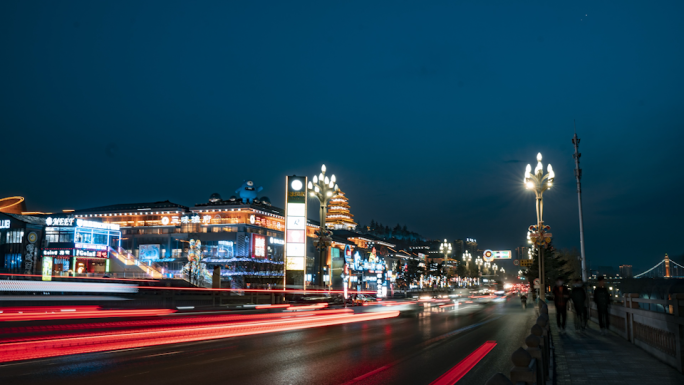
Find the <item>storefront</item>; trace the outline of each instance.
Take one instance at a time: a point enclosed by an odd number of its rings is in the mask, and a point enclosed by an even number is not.
[[[98,222],[78,218],[64,217],[60,218],[48,217],[46,221],[45,238],[45,246],[42,250],[43,263],[52,264],[52,270],[55,275],[88,274],[104,274],[110,272],[110,261],[111,253],[119,249],[121,240],[121,232],[118,224]]]
[[[37,274],[40,270],[39,251],[39,247],[42,241],[45,223],[45,219],[37,217],[6,213],[0,213],[0,271],[5,273],[26,274]]]

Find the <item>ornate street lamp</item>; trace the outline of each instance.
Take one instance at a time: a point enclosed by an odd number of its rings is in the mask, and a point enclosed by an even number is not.
[[[555,173],[550,163],[547,168],[547,174],[543,173],[542,156],[539,152],[536,158],[538,162],[534,170],[534,174],[532,174],[532,169],[530,164],[527,165],[524,177],[524,182],[526,189],[533,190],[536,196],[536,206],[537,222],[536,233],[529,237],[539,240],[535,242],[539,252],[539,276],[541,289],[540,294],[545,294],[544,259],[542,244],[548,243],[543,240],[550,241],[549,237],[544,237],[543,206],[543,193],[547,190],[551,188],[555,177]]]
[[[448,271],[447,263],[448,259],[448,254],[451,254],[452,250],[452,246],[450,242],[449,244],[445,238],[444,241],[440,246],[440,252],[444,254],[443,268],[445,272],[444,277],[445,275],[445,279],[447,279],[447,275],[446,271]]]
[[[325,222],[327,214],[327,206],[329,200],[339,188],[336,183],[336,178],[334,174],[329,178],[325,176],[326,166],[322,165],[320,174],[308,182],[308,191],[311,196],[317,198],[320,204],[320,230],[318,234],[318,239],[314,241],[319,252],[319,257],[316,275],[314,284],[320,288],[324,286],[323,276],[324,274],[323,268],[327,261],[327,251],[332,241],[331,236],[332,232],[327,230]],[[332,272],[328,268],[328,273]]]
[[[440,243],[440,252],[444,254],[444,261],[446,262],[448,259],[448,254],[451,254],[452,250],[452,246],[450,243],[449,244],[445,238],[444,241],[441,245]]]

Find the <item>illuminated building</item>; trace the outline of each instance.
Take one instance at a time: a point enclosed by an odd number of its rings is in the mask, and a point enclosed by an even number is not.
[[[43,230],[46,222],[44,218],[7,213],[0,213],[0,271],[7,273],[33,274],[40,270],[40,248],[43,238]]]
[[[110,272],[110,262],[111,253],[119,249],[121,238],[120,226],[116,224],[90,220],[82,218],[49,216],[45,220],[45,229],[44,242],[41,249],[42,258],[50,258],[53,274],[58,275],[87,274],[104,274]]]
[[[374,291],[380,296],[386,296],[393,289],[389,286],[394,281],[393,270],[396,265],[396,258],[392,249],[395,245],[368,234],[362,234],[346,230],[335,230],[332,235],[333,241],[330,250],[328,266],[332,266],[332,288],[340,291],[345,285],[350,292],[361,291]]]
[[[354,230],[358,224],[353,221],[353,216],[350,212],[350,207],[348,203],[348,199],[342,191],[338,190],[330,199],[328,203],[328,209],[326,219],[326,227],[335,230],[341,229],[348,230]]]
[[[632,270],[632,265],[620,265],[619,268],[619,273],[622,278],[631,278],[633,277]]]
[[[220,194],[212,194],[208,202],[189,207],[167,201],[135,204],[120,204],[73,211],[73,217],[119,225],[121,229],[121,255],[129,255],[144,267],[149,267],[169,277],[180,274],[187,261],[190,240],[200,240],[202,245],[202,262],[210,272],[216,266],[220,266],[222,279],[230,287],[240,288],[281,284],[283,278],[284,210],[271,205],[266,197],[252,199],[246,204],[239,198],[221,199]],[[313,248],[312,241],[318,228],[317,224],[307,220],[306,232],[307,242],[307,258],[313,259]],[[112,273],[121,267],[113,263]],[[313,265],[307,261],[307,266]]]

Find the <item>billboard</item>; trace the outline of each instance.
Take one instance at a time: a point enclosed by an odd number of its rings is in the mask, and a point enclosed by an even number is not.
[[[139,259],[144,260],[157,260],[161,258],[160,245],[158,244],[144,244],[139,246]]]
[[[307,177],[295,176],[287,176],[286,179],[285,246],[286,268],[289,272],[293,270],[302,272],[305,270],[306,244],[307,182]]]
[[[512,255],[510,250],[497,251],[489,250],[485,250],[483,254],[483,259],[487,262],[492,262],[493,260],[500,259],[511,259],[511,255]]]
[[[252,256],[258,258],[266,258],[266,238],[262,235],[252,234],[253,238],[252,247]]]

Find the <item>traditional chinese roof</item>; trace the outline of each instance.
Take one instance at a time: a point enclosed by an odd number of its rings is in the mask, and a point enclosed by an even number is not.
[[[342,191],[338,190],[328,201],[328,207],[326,219],[326,227],[334,229],[341,229],[352,230],[356,228],[357,224],[353,219],[353,216],[350,212],[350,207],[348,203],[348,199]]]
[[[188,207],[167,201],[163,201],[148,203],[141,203],[119,204],[104,206],[93,208],[76,210],[71,213],[76,215],[96,213],[110,213],[129,212],[133,211],[137,212],[154,211],[187,211]]]

